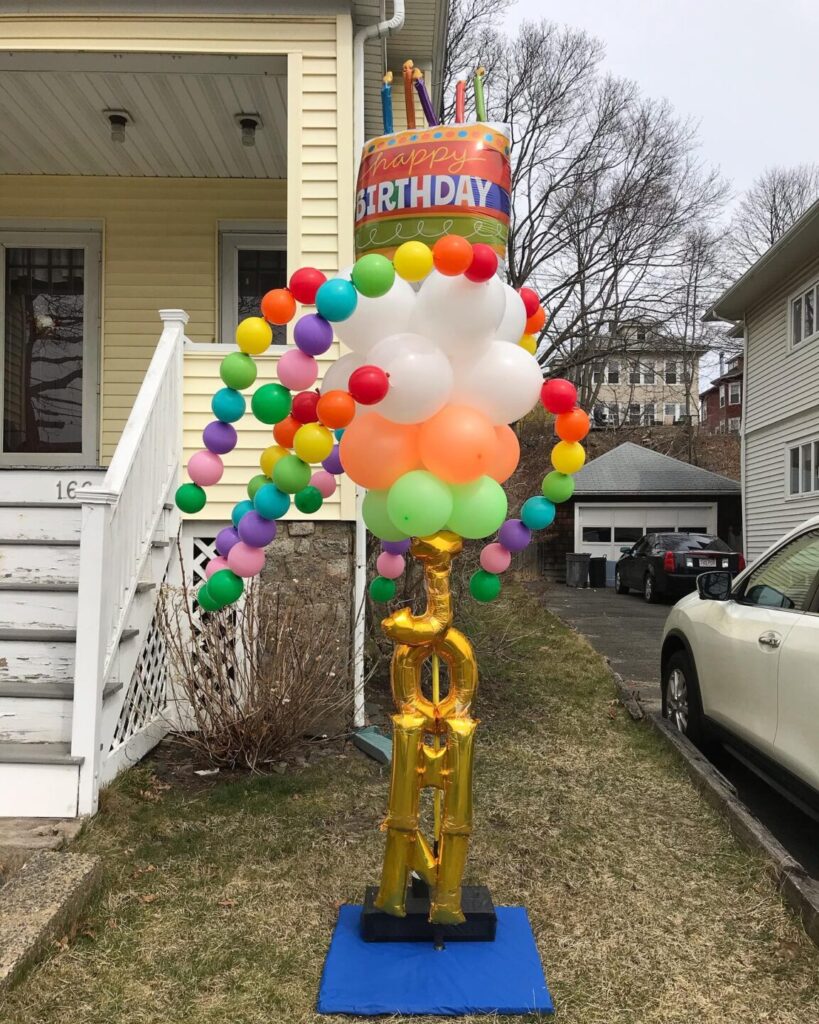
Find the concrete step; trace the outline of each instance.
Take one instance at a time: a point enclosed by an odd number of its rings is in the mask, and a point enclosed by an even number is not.
[[[28,743],[0,742],[0,817],[76,817],[77,811],[79,768],[83,759],[72,757],[69,743]]]
[[[80,503],[72,502],[42,504],[30,503],[17,504],[0,503],[0,537],[11,539],[70,540],[78,540],[80,536],[82,512]]]

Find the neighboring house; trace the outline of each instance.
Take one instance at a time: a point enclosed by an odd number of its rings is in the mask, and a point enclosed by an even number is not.
[[[819,512],[819,326],[817,308],[819,281],[819,202],[814,204],[708,311],[706,320],[728,320],[744,324],[744,382],[742,429],[742,471],[746,557],[755,559],[785,532]]]
[[[608,582],[613,585],[614,567],[622,546],[636,542],[646,533],[683,531],[716,534],[737,550],[741,540],[741,513],[740,484],[733,480],[626,441],[588,463],[576,476],[573,498],[559,506],[554,529],[538,545],[538,558],[542,570],[561,576],[565,567],[565,554],[571,552],[586,552],[596,557],[606,557]]]
[[[385,42],[386,26],[375,28],[384,8],[373,0],[305,0],[296,7],[257,0],[188,0],[158,5],[147,0],[0,2],[0,113],[5,133],[0,155],[0,267],[5,315],[0,341],[3,374],[0,461],[0,815],[68,816],[94,812],[100,786],[147,751],[165,732],[166,664],[154,609],[160,584],[179,578],[173,494],[186,456],[198,447],[237,320],[257,310],[260,296],[302,265],[332,272],[353,262],[353,199],[358,150],[367,133],[380,132],[379,95],[384,56],[396,71],[409,55],[438,83],[447,1],[395,3],[403,33]],[[355,490],[345,482],[309,524],[293,513],[270,551],[269,567],[284,588],[299,585],[346,594],[353,588]],[[182,524],[182,547],[188,576],[198,583],[216,534],[257,469],[259,452],[271,443],[270,429],[247,415],[240,425],[240,441],[202,513]],[[273,380],[283,332],[262,359],[258,383]],[[322,370],[339,354],[335,345],[322,361]]]
[[[738,355],[731,358],[725,371],[711,382],[711,387],[700,394],[701,431],[711,434],[739,433],[741,428],[742,414],[743,370],[743,355]]]

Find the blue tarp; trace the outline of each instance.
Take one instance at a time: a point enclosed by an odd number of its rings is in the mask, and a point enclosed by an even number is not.
[[[553,1006],[526,911],[523,907],[497,907],[497,934],[494,942],[454,942],[437,952],[431,944],[414,942],[367,943],[361,938],[359,928],[362,907],[348,904],[341,908],[328,953],[320,986],[317,1008],[319,1013],[370,1016],[385,1014],[422,1014],[448,1016],[485,1013],[516,1014],[553,1012]]]

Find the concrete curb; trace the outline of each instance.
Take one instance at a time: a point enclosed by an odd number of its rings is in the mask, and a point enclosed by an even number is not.
[[[99,858],[86,855],[40,851],[33,855],[22,868],[0,891],[0,991],[10,986],[20,974],[46,952],[52,941],[71,931],[99,885],[102,872]]]
[[[621,701],[635,720],[643,720],[671,746],[682,760],[693,783],[709,804],[726,818],[733,833],[742,846],[764,857],[785,903],[799,916],[809,937],[819,947],[819,885],[739,799],[735,788],[688,739],[667,723],[658,712],[646,712],[637,705],[639,716],[633,710],[636,700],[620,675],[612,670],[612,678]]]

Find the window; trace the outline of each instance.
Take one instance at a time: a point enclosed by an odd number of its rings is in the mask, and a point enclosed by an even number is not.
[[[261,298],[270,289],[287,286],[286,261],[287,260],[285,233],[242,232],[223,232],[220,237],[221,253],[220,263],[221,273],[221,342],[232,343],[237,322],[248,316],[258,316]],[[274,330],[274,344],[286,344],[286,328],[278,325]]]
[[[810,288],[791,298],[790,303],[790,322],[791,344],[796,345],[813,338],[819,333],[819,325],[816,308],[816,297],[817,284],[813,284]]]
[[[608,419],[608,407],[603,403],[594,404],[592,418],[595,425],[603,425],[607,423]]]
[[[633,403],[628,405],[628,425],[639,425],[641,421],[641,407],[639,403]]]
[[[647,425],[655,425],[655,403],[646,403],[643,410],[643,422]]]
[[[614,537],[615,543],[620,543],[635,542],[639,540],[643,537],[643,531],[642,527],[636,526],[615,526],[614,531]]]
[[[639,364],[632,364],[629,373],[629,383],[633,385],[639,385],[641,382],[641,370]]]
[[[749,575],[741,600],[745,603],[800,611],[805,609],[807,599],[819,571],[819,530],[813,530],[794,539],[776,552]]]
[[[607,379],[609,384],[618,384],[620,381],[620,371],[619,362],[612,362],[608,364],[608,374]]]
[[[582,539],[584,543],[611,543],[611,527],[603,526],[582,527]]]
[[[592,369],[592,382],[595,384],[599,384],[603,383],[603,367],[599,364],[595,364]]]
[[[741,401],[741,382],[731,382],[729,386],[729,398],[728,400],[730,405],[738,405]]]
[[[655,363],[652,361],[644,363],[643,380],[644,384],[655,384]]]
[[[724,384],[720,386],[719,396],[719,400],[720,408],[724,407],[726,403],[726,387]]]
[[[666,403],[664,409],[664,417],[667,422],[669,421],[673,424],[677,418],[677,405],[673,403]]]
[[[789,493],[793,496],[815,493],[819,492],[819,440],[813,440],[789,448],[788,461]]]
[[[647,534],[672,534],[676,532],[676,528],[672,526],[647,526]]]
[[[684,551],[715,551],[728,553],[731,549],[724,541],[707,533],[706,528],[694,527],[683,527],[681,532],[661,538],[663,544],[671,550]],[[700,536],[691,536],[695,534]]]
[[[738,433],[741,428],[741,417],[731,417],[728,421],[728,428],[729,432],[733,432]]]
[[[677,365],[676,361],[670,360],[665,363],[665,383],[671,385],[677,383]]]

